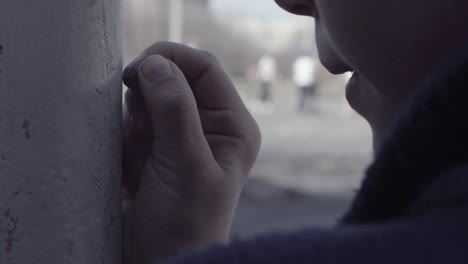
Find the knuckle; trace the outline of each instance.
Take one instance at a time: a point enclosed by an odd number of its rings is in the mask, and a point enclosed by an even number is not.
[[[178,45],[178,44],[167,41],[158,41],[153,44],[147,48],[143,50],[143,52],[137,57],[136,62],[140,63],[149,56],[158,54],[162,56],[162,54],[165,54],[164,57],[168,56],[172,56],[169,51],[171,50]]]
[[[262,141],[262,135],[261,130],[258,124],[255,120],[253,120],[252,139],[255,145],[257,150],[259,149]]]
[[[206,57],[208,61],[214,64],[218,64],[219,62],[216,56],[210,52],[205,50],[201,50],[200,52]]]
[[[261,130],[257,123],[255,121],[255,130],[253,134],[254,150],[254,152],[255,154],[254,158],[255,160],[260,150],[262,141],[262,135]]]
[[[167,47],[171,45],[172,45],[174,44],[168,41],[158,41],[156,42],[149,48],[146,50],[159,50],[163,48]]]
[[[244,137],[245,139],[245,144],[247,149],[248,155],[248,159],[251,165],[252,164],[253,164],[257,158],[258,154],[260,150],[262,139],[262,135],[261,130],[257,122],[251,117],[249,122],[248,129],[246,129],[246,132]]]
[[[191,111],[196,108],[196,103],[194,99],[192,93],[191,95],[188,91],[180,90],[175,90],[163,96],[160,100],[161,103],[164,104],[164,111],[175,113],[185,112],[187,111]]]

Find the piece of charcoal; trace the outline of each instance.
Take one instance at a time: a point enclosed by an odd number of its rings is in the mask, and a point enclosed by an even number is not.
[[[138,68],[134,66],[130,66],[126,67],[123,73],[122,80],[123,78],[123,83],[130,89],[134,91],[139,91],[138,70]]]

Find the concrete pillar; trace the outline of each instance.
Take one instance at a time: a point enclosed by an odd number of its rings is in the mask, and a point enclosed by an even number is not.
[[[22,0],[0,0],[0,264],[120,264],[121,248],[121,59],[120,34],[120,4],[118,0],[42,0],[38,1]]]

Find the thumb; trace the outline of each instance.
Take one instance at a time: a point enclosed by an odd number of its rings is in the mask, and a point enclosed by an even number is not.
[[[160,150],[165,151],[174,151],[174,155],[193,154],[206,154],[210,152],[208,144],[204,136],[197,105],[194,95],[183,73],[174,63],[159,55],[151,55],[144,60],[140,65],[138,77],[142,93],[147,109],[150,114],[154,133],[154,147],[156,151]],[[203,153],[192,153],[194,151]]]

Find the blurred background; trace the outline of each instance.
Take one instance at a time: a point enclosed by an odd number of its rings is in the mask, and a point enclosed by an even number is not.
[[[126,64],[152,43],[163,40],[179,42],[208,51],[215,55],[234,82],[246,104],[259,123],[263,136],[263,143],[261,152],[242,196],[232,231],[232,238],[243,238],[268,232],[292,231],[312,226],[329,226],[335,224],[347,209],[362,179],[363,172],[371,161],[371,134],[367,123],[351,110],[345,99],[345,87],[349,75],[331,76],[319,64],[315,47],[313,19],[291,15],[277,7],[273,0],[123,0],[124,22],[124,63]]]

